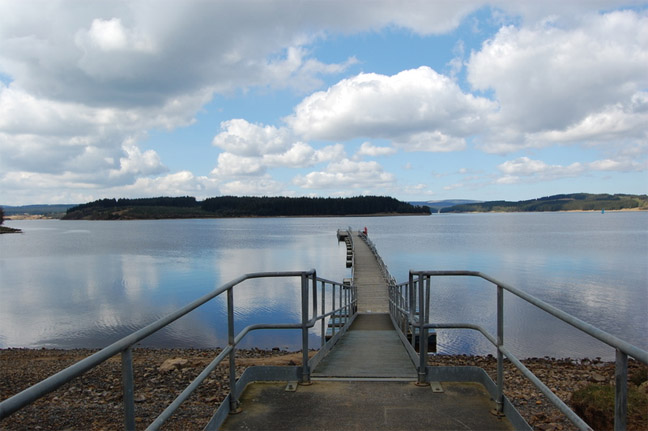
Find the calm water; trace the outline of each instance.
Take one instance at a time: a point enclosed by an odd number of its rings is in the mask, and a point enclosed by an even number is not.
[[[336,229],[350,225],[355,229],[367,227],[389,269],[399,282],[407,279],[409,269],[467,269],[481,271],[532,294],[642,348],[648,350],[648,213],[555,213],[435,215],[428,217],[235,219],[98,222],[49,220],[7,222],[8,226],[23,228],[23,235],[0,235],[0,347],[103,347],[242,274],[251,272],[317,269],[319,275],[336,281],[351,275],[345,264],[345,246],[336,241]],[[592,357],[613,358],[613,350],[507,295],[505,302],[506,341],[519,356]],[[432,319],[439,322],[471,321],[495,331],[495,291],[489,284],[478,280],[453,278],[435,280]],[[237,328],[256,322],[296,322],[300,321],[298,286],[290,280],[274,279],[269,282],[249,282],[235,294]],[[219,299],[178,321],[164,331],[142,342],[144,346],[179,347],[213,347],[226,345],[225,302]],[[440,351],[450,353],[494,353],[482,336],[470,331],[449,330],[438,332]],[[244,346],[300,348],[299,331],[258,331],[247,338]],[[312,341],[318,342],[318,333],[312,332]]]

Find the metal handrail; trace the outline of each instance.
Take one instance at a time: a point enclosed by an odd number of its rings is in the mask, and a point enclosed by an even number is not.
[[[308,335],[308,329],[315,326],[316,322],[336,313],[346,312],[352,315],[356,302],[355,289],[344,289],[343,284],[317,277],[315,269],[307,271],[277,272],[262,272],[243,275],[229,282],[178,310],[113,343],[90,356],[9,398],[0,403],[0,420],[10,415],[116,355],[121,353],[124,415],[124,429],[135,429],[134,385],[132,348],[135,344],[222,294],[227,295],[228,344],[149,426],[148,430],[157,430],[225,358],[229,356],[229,386],[234,389],[236,381],[235,353],[236,347],[250,331],[262,329],[302,329],[302,355],[301,378],[302,383],[310,383],[310,371]],[[256,324],[245,327],[238,334],[234,334],[234,289],[246,280],[279,277],[299,277],[301,281],[301,323],[287,324]],[[326,311],[326,293],[328,285],[332,293],[331,310]],[[230,411],[235,410],[238,406],[237,396],[232,392],[230,396]],[[321,301],[321,313],[318,312],[318,296]],[[323,323],[321,338],[325,338]],[[338,302],[334,299],[338,290]]]
[[[503,356],[507,357],[572,423],[582,430],[591,430],[590,426],[585,422],[528,369],[521,362],[504,344],[503,330],[504,312],[504,291],[508,291],[527,302],[606,344],[616,349],[615,379],[616,383],[615,394],[615,430],[622,430],[626,429],[627,413],[627,397],[628,355],[648,365],[648,352],[643,350],[581,320],[531,295],[480,272],[472,271],[410,271],[408,282],[390,286],[390,312],[399,324],[397,329],[404,334],[407,325],[412,328],[412,338],[414,338],[414,329],[418,329],[419,340],[419,382],[423,382],[426,376],[427,342],[428,329],[459,328],[478,330],[497,348],[497,403],[499,413],[503,408]],[[438,276],[467,276],[481,278],[497,286],[497,336],[490,335],[482,326],[465,323],[429,323],[430,279]]]

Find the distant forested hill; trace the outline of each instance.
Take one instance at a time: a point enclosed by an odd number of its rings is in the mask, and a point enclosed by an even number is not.
[[[614,210],[641,209],[648,210],[648,195],[603,194],[574,193],[576,194],[563,194],[516,202],[504,201],[492,201],[477,203],[457,205],[441,209],[441,213],[476,212],[533,212],[556,211],[591,211]]]
[[[451,207],[457,205],[477,203],[480,203],[484,201],[457,199],[450,199],[452,200],[428,201],[410,201],[409,204],[416,205],[427,206],[431,208],[432,212],[439,212],[442,208]]]
[[[5,215],[9,216],[18,215],[41,215],[56,218],[60,217],[70,208],[74,206],[73,204],[51,204],[49,205],[43,204],[37,205],[11,206],[2,206],[4,210]]]
[[[209,217],[210,215],[204,211],[194,197],[158,197],[154,198],[126,199],[103,199],[76,206],[68,209],[63,220],[77,220],[81,219],[90,220],[166,219],[171,218],[192,218]]]
[[[75,219],[102,220],[133,219],[201,218],[220,217],[263,217],[286,216],[333,216],[395,214],[430,214],[430,208],[423,206],[417,206],[402,202],[390,197],[366,196],[347,198],[269,197],[249,197],[223,196],[205,199],[202,203],[191,197],[166,197],[135,199],[103,199],[70,208],[63,218],[68,220]]]

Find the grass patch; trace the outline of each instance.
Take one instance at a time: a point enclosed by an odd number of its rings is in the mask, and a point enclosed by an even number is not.
[[[596,430],[612,430],[614,427],[614,414],[615,390],[614,386],[591,384],[573,393],[571,403],[574,411]],[[628,407],[627,430],[644,430],[648,429],[648,394],[642,392],[635,386],[628,387]]]

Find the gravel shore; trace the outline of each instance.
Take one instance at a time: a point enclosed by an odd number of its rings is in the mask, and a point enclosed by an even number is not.
[[[0,430],[110,430],[123,428],[121,396],[121,363],[119,357],[115,357],[93,370],[0,422]],[[207,364],[217,355],[220,350],[174,349],[135,349],[133,354],[135,379],[136,420],[138,429],[144,429]],[[0,349],[0,399],[5,399],[91,354],[93,350],[17,349]],[[604,385],[614,380],[614,364],[586,360],[578,361],[543,358],[522,361],[568,404],[574,391],[592,382]],[[536,430],[570,430],[575,428],[516,370],[508,363],[506,369],[506,395]],[[230,390],[227,383],[228,367],[222,363],[186,402],[163,429],[201,429]],[[239,376],[245,368],[252,365],[292,365],[301,363],[301,353],[253,349],[238,351],[237,372]],[[450,356],[431,356],[430,365],[474,365],[482,367],[495,379],[496,362],[494,357]],[[167,359],[182,358],[169,371],[161,367]],[[648,429],[648,422],[644,424],[638,429]],[[631,371],[639,366],[631,362]]]

